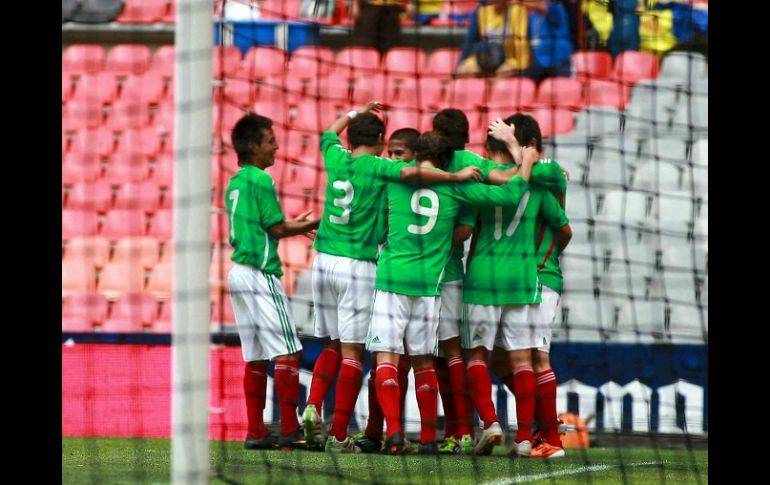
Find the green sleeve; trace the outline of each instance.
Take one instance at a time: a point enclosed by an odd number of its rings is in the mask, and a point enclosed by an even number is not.
[[[566,187],[566,178],[560,166],[555,161],[549,160],[551,161],[542,161],[534,164],[532,168],[530,179],[530,184],[543,186],[549,188],[554,188],[561,189]]]
[[[335,132],[331,131],[324,131],[321,135],[320,140],[320,144],[321,152],[324,157],[331,156],[341,151],[348,152],[342,145],[341,141],[339,137]],[[331,153],[327,154],[327,151],[331,151]]]
[[[460,225],[475,226],[476,220],[478,216],[478,208],[473,205],[463,204],[454,222],[455,226]]]
[[[565,212],[561,207],[558,201],[554,195],[547,191],[542,191],[543,196],[541,208],[541,211],[545,220],[551,228],[556,229],[560,228],[569,223],[569,220]]]
[[[253,187],[254,192],[253,197],[256,197],[262,227],[266,230],[272,226],[283,221],[285,217],[281,209],[277,196],[273,179],[266,173],[259,177]]]
[[[394,160],[377,157],[372,157],[372,162],[371,167],[376,178],[397,181],[401,180],[401,170],[410,164],[399,160]]]
[[[387,241],[388,229],[388,207],[386,194],[383,193],[378,204],[377,219],[375,230],[378,244],[382,244]]]
[[[485,181],[491,171],[499,168],[499,164],[487,159],[486,159],[475,153],[470,151],[463,151],[461,157],[455,157],[456,163],[454,169],[455,172],[459,171],[469,166],[474,166],[480,169],[480,170]]]
[[[528,189],[529,185],[521,176],[514,176],[508,183],[498,186],[493,186],[472,182],[467,182],[453,186],[459,199],[467,203],[479,205],[510,206],[518,205],[521,199]]]

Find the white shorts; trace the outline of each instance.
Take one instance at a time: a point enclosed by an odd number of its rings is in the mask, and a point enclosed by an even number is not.
[[[482,346],[491,351],[495,345],[508,351],[537,348],[543,345],[545,335],[543,327],[535,320],[539,313],[538,304],[524,305],[488,305],[466,304],[466,319],[464,319],[463,330],[461,337],[461,344],[464,349],[471,349]],[[546,340],[550,342],[550,324]]]
[[[438,338],[439,342],[445,341],[460,335],[460,326],[462,322],[463,302],[462,303],[463,289],[463,280],[448,282],[443,285],[441,296],[441,304],[438,331]]]
[[[246,362],[265,360],[271,360],[279,356],[293,354],[303,349],[297,334],[295,322],[286,295],[279,278],[246,265],[235,264],[228,274],[228,280],[231,301],[240,338],[243,357]]]
[[[537,347],[539,351],[549,353],[552,339],[552,332],[553,322],[555,321],[556,313],[560,300],[560,294],[550,288],[542,286],[542,300],[538,307],[537,315],[535,317],[536,321],[542,326],[545,334],[546,341],[541,346]]]
[[[437,335],[439,316],[441,305],[440,297],[422,297],[401,295],[386,291],[376,290],[373,304],[371,324],[367,340],[367,349],[371,352],[390,352],[399,354],[418,355],[433,355],[438,345]]]
[[[321,253],[315,256],[312,268],[312,285],[315,322],[315,337],[328,338],[346,343],[365,343],[369,326],[376,273],[376,266],[374,262],[354,259]]]

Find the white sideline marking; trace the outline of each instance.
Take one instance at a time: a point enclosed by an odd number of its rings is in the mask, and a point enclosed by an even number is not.
[[[579,468],[568,470],[561,470],[514,477],[509,477],[483,483],[480,485],[505,485],[530,482],[540,480],[570,475],[574,475],[579,474],[596,471],[605,471],[614,468],[620,467],[621,465],[608,465],[604,464],[600,465],[583,466]],[[658,462],[639,462],[622,465],[628,467],[636,467],[658,465]]]

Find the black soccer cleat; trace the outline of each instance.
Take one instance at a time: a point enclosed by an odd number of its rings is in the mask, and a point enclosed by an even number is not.
[[[388,438],[385,442],[384,451],[387,454],[402,454],[406,452],[408,448],[402,432],[396,432]]]
[[[278,445],[278,439],[275,434],[271,433],[266,436],[262,438],[257,439],[248,435],[244,443],[244,448],[251,450],[261,450],[276,449]]]
[[[283,450],[294,448],[306,448],[306,441],[305,436],[303,430],[299,428],[287,436],[280,436],[278,439],[278,447]]]
[[[435,455],[439,453],[436,441],[429,441],[424,443],[420,443],[418,448],[417,453],[423,455]]]
[[[382,450],[382,441],[371,438],[365,435],[364,435],[354,440],[354,444],[360,448],[362,453],[376,453]]]

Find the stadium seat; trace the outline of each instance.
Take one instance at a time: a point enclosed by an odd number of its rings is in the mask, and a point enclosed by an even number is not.
[[[224,212],[212,212],[210,219],[210,228],[211,242],[216,243],[226,243],[229,239],[229,226],[228,215]]]
[[[631,157],[613,148],[594,148],[591,159],[586,175],[586,180],[589,186],[594,187],[608,189],[615,189],[629,186],[631,181],[632,168]]]
[[[174,76],[175,56],[175,45],[164,45],[159,47],[153,54],[150,67],[152,71],[168,81]]]
[[[644,79],[654,79],[658,77],[659,67],[659,62],[657,56],[653,54],[645,52],[629,51],[624,51],[619,54],[615,60],[613,68],[613,79],[618,82],[631,86]]]
[[[159,299],[165,300],[171,298],[173,287],[173,262],[169,261],[158,264],[154,267],[149,277],[147,285],[147,292]]]
[[[422,106],[415,106],[418,91],[420,90],[420,82],[417,78],[411,77],[404,77],[386,76],[385,89],[383,98],[387,100],[386,104],[388,108],[419,108]],[[425,105],[421,101],[420,105]]]
[[[159,187],[153,181],[146,181],[142,182],[128,182],[123,184],[119,187],[115,198],[114,209],[144,210],[145,212],[152,213],[157,210],[161,201],[161,195]]]
[[[387,132],[390,133],[402,128],[414,128],[421,132],[431,128],[428,126],[422,126],[422,117],[420,113],[414,109],[402,108],[397,108],[389,111],[386,120],[386,124]]]
[[[694,142],[691,149],[691,158],[693,162],[698,165],[703,165],[708,167],[708,138],[704,139],[701,139]]]
[[[489,96],[489,86],[485,79],[478,78],[461,78],[450,81],[446,87],[446,93],[444,97],[441,101],[444,107],[452,107],[464,110],[478,109],[480,107],[487,106],[487,100]],[[429,82],[436,82],[429,78]]]
[[[112,21],[119,15],[123,8],[123,0],[81,0],[80,4],[80,8],[75,10],[72,15],[71,20],[75,22],[92,23],[104,23]]]
[[[62,260],[62,295],[65,296],[77,292],[92,292],[96,290],[96,280],[95,267],[89,261],[74,259]]]
[[[531,115],[536,119],[541,129],[541,134],[543,138],[548,138],[557,134],[564,134],[572,132],[575,127],[574,115],[572,111],[565,109],[538,108],[532,111]]]
[[[80,152],[70,152],[63,155],[62,160],[62,185],[71,185],[80,182],[93,182],[101,177],[102,169],[101,160],[98,154],[91,152],[82,153]]]
[[[144,291],[145,281],[145,270],[141,266],[125,261],[120,261],[116,262],[110,262],[102,269],[97,287],[99,291],[106,295],[108,299],[114,299],[123,294],[128,293],[140,293]]]
[[[344,47],[336,54],[335,59],[334,73],[344,78],[368,78],[381,72],[381,63],[380,54],[375,48],[369,47]]]
[[[452,73],[458,64],[460,53],[460,49],[454,49],[440,48],[432,52],[427,58],[426,66],[423,72],[424,75],[442,79],[450,79]]]
[[[423,72],[426,56],[424,51],[417,47],[396,47],[387,51],[383,59],[383,68],[388,76],[397,73],[413,75]]]
[[[624,110],[629,98],[629,90],[628,86],[619,82],[606,80],[591,80],[586,83],[585,98],[585,106],[614,108],[620,110]]]
[[[74,44],[65,48],[62,54],[62,71],[71,75],[81,75],[85,73],[95,74],[101,72],[105,63],[105,54],[104,49],[101,45],[95,44]]]
[[[101,268],[108,262],[110,251],[110,246],[109,242],[106,238],[99,236],[75,236],[68,239],[64,252],[63,260],[72,261],[80,261],[84,264],[91,264],[95,268]]]
[[[686,141],[680,138],[648,138],[641,143],[640,157],[668,162],[673,164],[684,165],[687,163],[687,145]]]
[[[212,253],[212,258],[209,270],[209,278],[210,296],[212,300],[222,293],[226,294],[229,292],[228,277],[229,272],[235,263],[231,260],[233,248],[228,245],[223,246],[215,244]]]
[[[575,134],[586,135],[584,136],[595,137],[610,134],[615,135],[620,132],[623,121],[623,117],[622,113],[615,109],[609,108],[587,108],[575,114]]]
[[[297,273],[295,280],[295,290],[294,294],[289,300],[293,316],[294,316],[298,334],[310,336],[314,334],[314,329],[312,297],[312,274],[311,270],[305,270]]]
[[[673,51],[666,54],[661,63],[660,74],[660,78],[688,81],[707,77],[708,72],[706,59],[704,55],[698,52]]]
[[[113,209],[106,214],[104,218],[100,234],[112,241],[116,241],[124,237],[143,236],[146,232],[146,216],[143,210],[135,210]]]
[[[231,78],[237,78],[241,77],[241,73],[242,53],[239,47],[232,45],[217,46],[212,49],[212,66],[214,79]]]
[[[62,108],[62,125],[65,130],[72,131],[82,129],[91,129],[101,127],[103,120],[103,106],[95,99],[84,100],[72,99]]]
[[[626,107],[625,115],[626,119],[624,131],[630,135],[640,137],[664,136],[669,135],[669,122],[672,116],[675,105],[677,93],[674,86],[670,86],[656,82],[642,81],[634,87],[631,100]]]
[[[692,230],[692,226],[695,220],[695,206],[688,192],[683,192],[676,194],[668,194],[656,198],[653,207],[653,220],[656,224],[656,229],[667,235],[684,237]]]
[[[96,292],[74,292],[63,299],[62,310],[62,332],[89,332],[93,331],[94,325],[99,325],[106,319],[108,308],[108,302],[103,294]]]
[[[111,107],[105,125],[109,129],[116,131],[139,130],[150,125],[151,111],[150,105],[136,98],[132,99],[124,98],[114,102]]]
[[[648,160],[639,164],[635,171],[633,178],[633,189],[640,190],[658,192],[670,192],[689,188],[682,186],[682,169],[672,163],[662,161]]]
[[[293,78],[306,79],[319,78],[327,76],[331,73],[334,61],[334,53],[330,48],[317,46],[303,46],[294,50],[289,61],[288,68],[288,77]]]
[[[73,91],[68,103],[76,101],[87,102],[100,105],[111,104],[116,97],[118,92],[119,84],[114,74],[107,72],[99,72],[97,73],[84,73],[79,75],[74,81]]]
[[[570,295],[565,297],[562,304],[565,309],[564,330],[564,339],[571,342],[582,341],[601,341],[606,339],[606,332],[612,329],[612,313],[603,300],[589,295]]]
[[[321,100],[317,102],[309,102],[298,105],[292,123],[292,129],[313,134],[319,134],[331,125],[339,116],[339,106],[337,102],[326,100]]]
[[[694,303],[668,303],[668,328],[671,335],[672,342],[679,343],[707,343],[708,339],[708,306],[699,306]]]
[[[150,176],[150,180],[157,184],[161,189],[170,190],[173,186],[174,167],[173,156],[172,154],[162,153],[164,154],[159,154],[154,165]]]
[[[581,82],[586,82],[592,79],[610,79],[612,75],[613,64],[611,54],[605,51],[578,51],[572,54],[572,63],[575,77]]]
[[[273,19],[294,20],[299,18],[300,6],[300,0],[265,0],[261,2],[260,9],[260,15],[262,18]]]
[[[286,52],[279,48],[267,46],[253,46],[246,53],[243,60],[243,67],[242,71],[249,80],[263,79],[270,76],[276,75],[280,76],[284,74],[287,66],[287,57]]]
[[[707,274],[707,263],[708,245],[689,243],[683,240],[680,244],[672,244],[662,248],[662,266],[664,272],[672,271],[677,272],[682,272],[692,275],[694,274],[703,275]]]
[[[708,135],[708,93],[692,93],[692,95],[685,97],[685,102],[679,102],[672,118],[672,134],[677,135],[684,136],[688,139],[706,138]]]
[[[154,333],[172,333],[172,324],[173,320],[172,313],[172,302],[170,301],[161,302],[161,308],[159,317],[152,326],[151,331]]]
[[[365,78],[359,78],[353,79],[351,83],[352,91],[352,98],[351,102],[354,104],[363,104],[372,100],[386,100],[384,95],[386,84],[386,78],[384,74],[380,73],[376,73]]]
[[[517,112],[529,110],[534,104],[536,96],[536,84],[530,78],[503,78],[495,81],[492,85],[488,100],[486,104],[490,109],[499,109],[510,112],[502,118],[504,118]]]
[[[97,234],[99,222],[96,211],[63,208],[62,213],[62,239],[67,240],[73,237],[82,236],[93,236]]]
[[[655,301],[628,300],[624,299],[616,301],[618,310],[617,325],[620,342],[629,342],[650,343],[661,340],[664,334],[665,308],[662,302]]]
[[[117,140],[117,143],[114,149],[115,152],[136,152],[144,154],[151,157],[161,152],[163,145],[160,133],[155,129],[151,127],[146,127],[127,130],[121,133]]]
[[[145,181],[149,175],[149,165],[147,156],[140,153],[119,153],[114,153],[110,156],[108,166],[104,178],[111,186],[120,186],[129,182],[137,183]]]
[[[116,22],[120,23],[137,24],[149,24],[161,22],[165,14],[168,7],[168,0],[125,0],[124,9],[116,19]]]
[[[570,221],[585,221],[594,217],[597,209],[596,197],[592,191],[586,189],[582,186],[571,182],[566,195],[567,200],[565,205]]]
[[[86,210],[97,212],[106,212],[109,208],[112,197],[112,192],[110,186],[104,181],[98,180],[94,182],[83,182],[74,184],[67,195],[66,204],[66,208]]]
[[[682,189],[687,190],[692,190],[694,195],[697,197],[708,197],[708,169],[709,168],[697,165],[688,165],[683,167],[684,172],[683,176]]]
[[[158,210],[152,217],[147,235],[157,238],[161,241],[171,241],[173,234],[173,214],[172,210],[165,209],[163,210]]]
[[[128,76],[121,85],[119,99],[142,103],[150,105],[155,105],[159,104],[164,95],[166,86],[163,77],[155,71],[149,70],[145,74]]]
[[[145,73],[150,68],[151,54],[150,50],[147,45],[133,44],[118,44],[111,49],[107,54],[105,65],[105,71],[113,73],[119,76],[140,75]]]
[[[535,101],[535,106],[543,108],[560,108],[578,111],[583,108],[583,86],[579,81],[574,78],[559,77],[545,78],[540,84],[537,91],[537,97]]]
[[[101,327],[101,332],[142,332],[144,328],[152,325],[158,317],[158,303],[155,297],[147,293],[127,293],[120,296],[113,304],[109,316],[104,322]]]
[[[123,237],[117,241],[111,261],[115,263],[118,262],[126,262],[134,265],[138,265],[149,270],[158,263],[160,255],[160,243],[158,239],[150,236]]]

